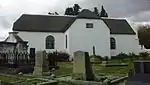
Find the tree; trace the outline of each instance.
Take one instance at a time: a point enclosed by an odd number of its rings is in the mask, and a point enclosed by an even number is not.
[[[82,8],[77,4],[74,4],[73,8],[74,12],[74,15],[78,15],[79,14],[79,10]]]
[[[55,12],[55,15],[59,15],[59,13],[57,12]]]
[[[74,6],[72,7],[68,7],[65,11],[65,15],[78,15],[81,8],[78,4],[74,4]]]
[[[108,14],[105,10],[103,6],[102,6],[100,14],[100,17],[108,17]]]
[[[73,8],[72,7],[68,7],[65,12],[65,15],[73,15],[74,13]]]
[[[138,32],[138,36],[140,45],[143,45],[146,49],[150,49],[150,25],[141,25],[143,26],[139,26]]]
[[[98,8],[96,7],[94,7],[94,13],[98,15],[96,16],[99,16]]]

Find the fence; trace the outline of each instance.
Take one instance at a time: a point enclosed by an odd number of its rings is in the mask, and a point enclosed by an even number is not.
[[[7,67],[8,66],[9,68],[10,65],[14,65],[10,67],[12,67],[16,68],[18,66],[26,65],[30,64],[34,64],[35,60],[34,62],[35,59],[33,57],[29,57],[31,56],[27,53],[22,53],[11,52],[7,53],[0,53],[0,66],[4,67],[2,66]]]

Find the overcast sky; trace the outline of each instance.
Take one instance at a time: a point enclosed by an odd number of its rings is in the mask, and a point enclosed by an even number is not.
[[[104,7],[108,13],[109,17],[126,18],[134,22],[150,22],[150,0],[0,0],[0,40],[7,36],[9,34],[6,32],[11,31],[12,27],[14,21],[20,17],[20,15],[25,13],[28,14],[47,14],[50,10],[50,12],[54,12],[56,11],[61,14],[63,14],[66,7],[70,7],[74,5],[73,4],[77,3],[78,4],[83,8],[81,9],[87,8],[93,10],[94,7],[98,7],[100,10],[101,5],[104,5]]]

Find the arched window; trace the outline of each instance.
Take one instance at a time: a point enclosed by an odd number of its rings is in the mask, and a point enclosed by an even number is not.
[[[53,36],[50,35],[46,37],[46,49],[54,49],[54,44],[55,46],[54,42],[55,44],[55,40]]]
[[[110,45],[111,49],[116,49],[116,42],[115,38],[111,37],[110,40]]]

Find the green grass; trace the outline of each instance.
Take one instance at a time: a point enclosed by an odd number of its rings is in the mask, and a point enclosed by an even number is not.
[[[93,65],[93,69],[96,74],[104,73],[107,74],[127,74],[132,67],[132,63],[128,63],[128,66],[119,66],[107,67],[100,65]],[[114,63],[113,62],[113,64],[114,64]],[[115,62],[115,64],[116,64],[116,63]]]
[[[99,64],[92,64],[92,66],[94,73],[98,74],[102,73],[107,74],[117,74],[115,75],[119,74],[117,75],[122,74],[127,74],[128,72],[132,67],[132,63],[130,62],[125,62],[128,63],[128,66],[120,66],[106,67]],[[58,64],[60,67],[61,68],[56,71],[56,75],[62,75],[71,74],[72,73],[73,65],[72,63],[66,62],[62,62]],[[117,61],[112,61],[109,63],[108,64],[120,64],[120,61],[117,63]]]
[[[0,75],[0,80],[3,80],[1,81],[12,83],[18,81],[22,81],[26,80],[26,78],[14,75]]]
[[[118,75],[123,74],[127,74],[128,72],[132,67],[132,63],[130,61],[130,63],[128,62],[129,65],[127,66],[120,66],[106,67],[99,64],[92,64],[92,67],[95,74],[102,74],[100,73],[105,74],[114,74]],[[55,75],[58,76],[72,74],[73,67],[73,63],[69,62],[59,62],[58,65],[59,65],[59,69],[55,71]],[[27,79],[31,79],[35,77],[29,76],[24,76],[10,75],[1,75],[0,73],[0,80],[8,82],[22,81],[26,81]],[[117,64],[116,62],[118,61],[113,61],[108,64],[115,64],[113,63]],[[119,61],[118,64],[120,63]],[[32,75],[31,73],[30,75]]]
[[[24,81],[26,85],[36,85],[38,83],[46,82],[48,81],[37,79],[31,79],[33,80],[28,80]]]
[[[4,81],[2,82],[12,83],[19,82],[23,82],[28,85],[35,85],[35,83],[39,83],[44,82],[46,81],[38,79],[33,79],[33,77],[22,76],[14,75],[5,75],[1,74],[0,76],[0,80]]]
[[[73,64],[69,62],[60,62],[59,64],[58,62],[59,68],[60,69],[56,70],[55,75],[58,76],[62,75],[71,74],[72,73],[73,65],[72,67]]]

